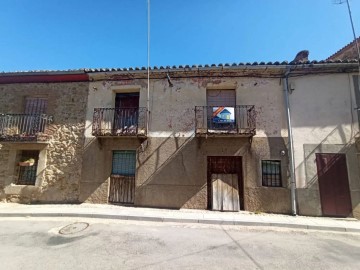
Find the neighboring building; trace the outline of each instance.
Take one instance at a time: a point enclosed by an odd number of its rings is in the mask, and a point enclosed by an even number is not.
[[[79,191],[79,180],[81,176],[81,167],[84,138],[85,116],[88,88],[88,76],[83,72],[36,72],[0,73],[0,199],[12,202],[55,202],[62,203],[78,201]]]
[[[360,45],[360,37],[359,37],[355,40],[354,40],[350,43],[332,55],[325,60],[327,61],[346,60],[358,59],[359,58],[357,49],[356,45],[356,41],[359,47]]]
[[[360,107],[360,96],[357,87],[357,63],[351,60],[337,63],[312,61],[299,64],[283,62],[224,65],[154,68],[150,69],[150,83],[148,88],[146,68],[126,69],[100,69],[79,71],[84,81],[39,84],[49,96],[59,94],[57,90],[63,91],[53,108],[58,114],[49,119],[48,129],[52,130],[57,127],[56,139],[49,133],[48,143],[43,153],[48,158],[42,164],[46,181],[41,182],[40,194],[31,201],[68,201],[129,204],[152,207],[208,209],[227,211],[242,210],[281,213],[291,213],[289,145],[284,86],[286,73],[288,75],[294,149],[298,212],[303,215],[360,216],[360,186],[357,142],[359,126],[356,108]],[[18,113],[19,104],[12,108],[11,101],[26,94],[38,84],[26,82],[22,84],[2,84],[0,87],[1,112],[7,114]],[[6,162],[0,165],[0,180],[7,170],[7,179],[13,179],[17,158],[6,158]],[[67,161],[66,147],[73,145],[63,133],[70,135],[78,147],[73,152],[73,159]],[[1,155],[9,155],[9,147],[22,149],[21,143],[2,143]],[[4,185],[6,195],[10,188],[27,189],[7,180]],[[75,117],[70,119],[61,118],[63,113]],[[75,125],[78,132],[74,136],[70,131]],[[11,132],[12,125],[2,133]],[[70,93],[79,97],[74,99]]]
[[[291,91],[290,99],[297,187],[297,199],[299,214],[304,215],[349,216],[353,215],[360,218],[360,202],[359,139],[359,115],[357,110],[360,106],[360,97],[357,79],[357,63],[351,64],[345,62],[334,64],[330,63],[307,68],[295,69],[289,80]]]

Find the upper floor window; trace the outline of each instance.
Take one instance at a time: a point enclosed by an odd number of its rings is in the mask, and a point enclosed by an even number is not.
[[[27,114],[45,114],[47,110],[47,98],[39,97],[27,97],[25,98],[25,102],[24,113]]]
[[[138,108],[139,106],[139,93],[137,92],[133,93],[117,93],[115,97],[115,108]]]
[[[207,106],[225,106],[234,107],[236,104],[236,98],[235,91],[234,89],[218,90],[212,89],[208,89],[207,92]]]
[[[236,127],[235,106],[236,104],[235,90],[207,90],[207,111],[208,125],[207,125],[210,130],[234,130]]]

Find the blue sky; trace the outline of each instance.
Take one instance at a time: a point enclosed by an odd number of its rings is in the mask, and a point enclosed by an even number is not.
[[[310,60],[322,60],[350,42],[353,38],[346,4],[338,5],[332,3],[337,0],[151,0],[151,66],[172,65],[252,62],[292,60],[298,51],[305,49],[310,51]],[[126,67],[147,66],[147,0],[1,0],[0,11],[0,71],[7,71],[50,69],[66,69],[110,67]],[[358,36],[360,35],[360,0],[350,0],[353,17]]]

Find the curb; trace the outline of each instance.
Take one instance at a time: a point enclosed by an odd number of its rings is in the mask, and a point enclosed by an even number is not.
[[[255,226],[275,227],[284,228],[327,231],[360,233],[360,228],[351,228],[335,226],[312,225],[300,224],[285,223],[277,222],[265,222],[261,221],[257,222],[253,221],[229,220],[209,219],[185,218],[163,217],[149,216],[145,216],[110,214],[84,213],[0,213],[0,217],[74,217],[91,218],[110,219],[127,220],[140,221],[163,222],[186,223],[212,224],[215,225],[231,225],[246,226],[250,227]]]

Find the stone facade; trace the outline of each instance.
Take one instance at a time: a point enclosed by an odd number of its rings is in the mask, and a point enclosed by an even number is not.
[[[47,128],[48,139],[44,142],[0,142],[0,200],[15,202],[55,202],[60,203],[75,202],[108,203],[114,172],[114,151],[125,151],[133,153],[134,172],[128,177],[134,179],[134,199],[131,203],[137,206],[175,208],[211,209],[212,187],[209,160],[214,157],[232,158],[241,162],[237,171],[240,188],[242,209],[256,212],[291,213],[289,143],[284,96],[284,75],[288,67],[294,68],[289,78],[289,98],[292,121],[295,166],[297,210],[299,214],[318,216],[323,215],[321,202],[316,160],[316,153],[345,154],[351,200],[352,216],[359,217],[360,209],[359,146],[359,113],[353,109],[360,107],[360,99],[358,78],[354,72],[355,63],[329,63],[298,66],[285,65],[185,68],[151,71],[149,90],[147,83],[147,74],[144,70],[121,71],[89,71],[86,82],[26,83],[0,84],[0,113],[22,113],[25,97],[46,97],[48,101],[47,114],[53,116],[54,120]],[[252,105],[256,116],[256,134],[199,134],[197,127],[196,106],[208,106],[208,93],[214,90],[232,91],[236,105]],[[119,136],[108,131],[101,135],[93,132],[94,108],[102,108],[113,112],[107,120],[104,113],[97,115],[110,129],[114,128],[116,95],[139,96],[139,107],[149,108],[147,133]],[[17,156],[20,150],[39,150],[38,174],[35,185],[24,186],[16,185]],[[266,186],[263,181],[264,171],[262,165],[264,161],[277,163],[281,180],[280,184]],[[129,191],[123,188],[123,195]],[[206,115],[204,121],[211,119]]]
[[[48,100],[47,115],[53,116],[53,122],[47,127],[48,140],[44,142],[0,142],[0,199],[15,202],[77,202],[79,195],[79,185],[82,168],[82,157],[84,142],[85,116],[87,102],[88,82],[69,82],[67,83],[26,83],[0,84],[0,104],[1,112],[6,114],[23,113],[25,97],[43,97]],[[17,152],[23,150],[40,150],[40,155],[35,186],[29,186],[15,185],[17,166],[15,157]]]

